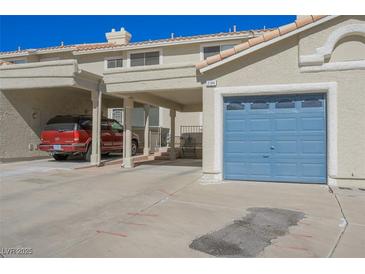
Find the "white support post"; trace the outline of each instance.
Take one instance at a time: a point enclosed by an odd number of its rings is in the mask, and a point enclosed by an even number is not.
[[[146,156],[148,156],[150,152],[149,129],[150,110],[150,106],[146,104],[144,106],[145,119],[144,130],[144,147],[143,154]]]
[[[175,142],[175,124],[176,110],[172,109],[170,109],[170,122],[171,120],[170,127],[170,141],[169,154],[170,160],[174,160],[176,159]]]
[[[93,164],[100,165],[101,155],[100,146],[101,118],[101,114],[102,94],[101,90],[97,90],[99,91],[92,91],[91,97],[92,101],[92,139],[91,150],[92,148],[91,155],[91,164]]]
[[[124,148],[123,155],[124,156],[123,160],[123,164],[124,168],[133,168],[134,164],[132,156],[132,119],[133,103],[133,99],[129,98],[125,98],[124,101],[124,113],[125,119],[123,139]]]

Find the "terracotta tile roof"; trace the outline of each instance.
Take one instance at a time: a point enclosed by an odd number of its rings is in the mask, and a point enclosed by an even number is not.
[[[197,39],[208,38],[219,38],[240,36],[245,34],[250,35],[261,34],[272,30],[270,29],[259,29],[261,30],[256,30],[229,32],[223,32],[212,34],[208,34],[191,36],[177,37],[164,39],[154,40],[150,40],[137,42],[133,42],[125,45],[117,45],[119,44],[105,42],[101,43],[80,44],[72,45],[65,45],[50,47],[34,49],[29,49],[16,51],[0,52],[1,55],[12,54],[20,53],[19,54],[25,53],[40,52],[54,50],[64,49],[68,49],[76,51],[82,51],[103,49],[112,48],[119,48],[139,46],[146,45],[151,45],[155,44],[175,42],[186,41],[192,41]]]
[[[74,47],[74,45],[61,45],[59,46],[54,46],[42,48],[32,49],[28,49],[12,51],[8,51],[0,52],[1,55],[11,54],[15,54],[20,53],[18,54],[27,53],[40,52],[45,51],[49,51],[61,49],[65,49]]]
[[[314,16],[308,16],[302,17],[298,19],[294,22],[269,31],[264,33],[260,36],[252,38],[245,42],[237,45],[233,48],[225,50],[220,53],[210,57],[196,64],[196,69],[201,69],[218,62],[224,59],[234,55],[245,50],[249,48],[268,41],[298,29],[302,27],[315,22],[327,16],[319,15]]]

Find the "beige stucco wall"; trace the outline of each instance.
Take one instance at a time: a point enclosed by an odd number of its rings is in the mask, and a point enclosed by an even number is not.
[[[337,115],[338,121],[337,148],[338,154],[337,158],[338,168],[337,177],[350,179],[361,179],[365,181],[365,140],[364,136],[365,130],[365,70],[329,71],[305,73],[299,71],[298,58],[301,50],[307,54],[311,53],[310,49],[320,47],[330,33],[326,28],[333,30],[340,25],[356,22],[360,22],[358,17],[348,20],[334,20],[317,27],[315,32],[311,30],[300,34],[264,48],[209,71],[204,74],[205,79],[216,79],[219,87],[287,84],[337,82]],[[204,131],[203,137],[204,141],[203,171],[208,174],[217,172],[215,163],[217,154],[214,131],[217,123],[213,117],[216,110],[214,106],[214,89],[204,87],[203,96]],[[334,59],[353,59],[356,54],[358,60],[364,59],[362,51],[356,51],[365,45],[358,45],[358,41],[340,46],[352,50],[347,53],[342,51]],[[306,39],[305,43],[299,43],[299,39]],[[342,183],[347,180],[337,180]],[[362,24],[365,18],[362,17]],[[356,43],[356,47],[352,46]]]
[[[181,136],[180,127],[183,126],[202,126],[202,112],[177,112],[176,115],[176,136]]]
[[[56,88],[52,89],[37,89],[0,91],[0,160],[21,159],[29,157],[44,156],[48,154],[35,150],[36,146],[40,141],[40,134],[45,125],[48,120],[56,115],[91,115],[91,97],[90,92],[78,89],[64,88]],[[103,115],[107,117],[107,107],[113,106],[115,100],[104,99],[103,106]]]
[[[156,51],[160,50],[162,53],[162,64],[166,65],[179,64],[185,64],[189,63],[194,64],[200,61],[201,56],[200,55],[201,45],[206,46],[220,44],[216,42],[210,42],[208,43],[200,43],[177,45],[172,45],[160,47],[155,47],[143,49],[133,50],[114,51],[76,55],[75,57],[78,61],[80,68],[87,70],[94,73],[102,75],[104,71],[104,62],[105,58],[110,58],[114,57],[123,58],[123,68],[126,69],[128,68],[127,60],[130,53],[135,53],[147,51]],[[248,39],[234,39],[229,41],[229,44],[237,44]],[[69,56],[63,53],[62,58],[69,58]],[[223,41],[219,43],[228,43]]]
[[[183,126],[202,126],[203,118],[202,112],[181,112],[177,111],[176,113],[175,122],[175,136],[179,137],[180,135],[180,127]],[[161,127],[170,128],[171,119],[170,118],[170,113],[169,109],[163,108],[161,108],[160,113],[160,125]]]

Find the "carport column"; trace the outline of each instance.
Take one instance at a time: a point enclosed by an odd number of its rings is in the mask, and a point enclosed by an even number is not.
[[[170,109],[170,122],[171,120],[170,127],[170,143],[169,154],[170,160],[174,160],[176,159],[175,142],[175,124],[176,110],[172,109]]]
[[[92,142],[92,146],[91,163],[99,165],[100,163],[100,140],[101,112],[101,96],[102,94],[100,90],[96,91],[92,91]]]
[[[144,134],[144,147],[143,154],[147,156],[149,155],[150,151],[149,131],[149,124],[150,110],[150,106],[146,104],[144,106],[145,117]]]
[[[129,98],[124,98],[124,115],[125,119],[123,139],[124,149],[123,156],[124,154],[123,163],[124,168],[133,168],[134,166],[132,155],[132,117],[133,103],[133,99]]]

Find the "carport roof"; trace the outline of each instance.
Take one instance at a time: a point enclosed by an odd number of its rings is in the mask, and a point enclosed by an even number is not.
[[[12,64],[4,66],[0,66],[0,89],[3,90],[21,89],[44,88],[67,87],[75,87],[90,91],[97,90],[99,89],[99,85],[102,80],[102,76],[80,69],[76,60],[59,60],[54,61],[19,64]]]
[[[196,68],[202,72],[206,71],[219,65],[225,63],[224,61],[230,61],[240,57],[245,53],[249,51],[250,52],[270,44],[270,42],[278,41],[282,38],[285,38],[300,31],[307,29],[306,27],[314,26],[316,22],[317,23],[325,22],[327,18],[328,20],[337,16],[315,15],[310,15],[299,18],[294,22],[280,27],[264,33],[263,35],[249,39],[248,41],[237,45],[235,47],[225,50],[218,54],[212,56],[196,64]]]

